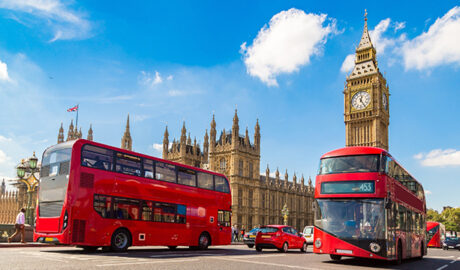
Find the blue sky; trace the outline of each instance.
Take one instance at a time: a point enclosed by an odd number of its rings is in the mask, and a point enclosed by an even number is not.
[[[179,137],[183,120],[192,136],[201,142],[214,112],[218,130],[230,130],[234,111],[237,106],[242,132],[247,125],[252,139],[256,118],[261,123],[261,172],[269,165],[272,170],[288,171],[291,180],[293,174],[315,177],[319,158],[324,152],[344,146],[343,89],[354,51],[362,34],[364,9],[368,9],[368,23],[372,41],[376,47],[380,70],[385,73],[390,89],[390,152],[426,187],[428,207],[439,209],[446,205],[460,206],[458,176],[460,172],[459,116],[460,8],[458,1],[422,2],[415,6],[409,2],[393,1],[382,4],[356,1],[319,2],[307,1],[234,1],[223,3],[212,1],[133,1],[129,3],[108,1],[14,0],[0,0],[0,179],[15,177],[14,167],[21,158],[28,157],[35,151],[40,155],[46,147],[55,143],[59,126],[63,122],[66,130],[75,114],[66,112],[68,108],[80,103],[79,122],[85,137],[91,123],[93,127],[95,140],[119,147],[128,112],[131,118],[131,130],[134,151],[159,156],[158,145],[162,142],[164,129],[168,124],[170,139]]]

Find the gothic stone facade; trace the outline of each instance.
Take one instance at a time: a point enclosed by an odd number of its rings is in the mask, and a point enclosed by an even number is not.
[[[385,79],[379,70],[376,55],[376,51],[371,41],[367,27],[367,18],[365,18],[364,30],[359,44],[356,50],[355,66],[351,74],[347,77],[344,92],[344,114],[346,138],[346,146],[371,146],[383,148],[388,150],[389,102],[389,88]]]
[[[313,187],[310,179],[307,187],[303,176],[298,184],[295,173],[291,183],[288,179],[287,170],[284,179],[280,179],[278,168],[274,177],[270,177],[270,171],[267,165],[265,175],[260,175],[260,127],[258,121],[255,126],[253,144],[250,140],[247,128],[244,135],[239,135],[239,122],[236,110],[232,128],[230,132],[222,131],[219,137],[217,137],[215,117],[212,118],[209,136],[206,129],[202,151],[194,138],[193,145],[191,138],[187,133],[184,122],[182,129],[180,140],[176,142],[174,138],[170,148],[168,131],[166,127],[163,143],[163,158],[173,161],[222,173],[226,175],[230,182],[232,197],[232,224],[237,224],[239,228],[249,229],[255,226],[270,224],[283,224],[283,217],[281,211],[286,203],[289,210],[288,224],[300,230],[305,226],[313,224],[313,212],[312,208],[313,196]]]

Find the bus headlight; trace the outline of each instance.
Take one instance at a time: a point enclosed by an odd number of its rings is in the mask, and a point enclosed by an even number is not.
[[[68,223],[68,214],[66,209],[64,217],[62,230],[63,230],[67,227]]]
[[[381,249],[380,245],[376,243],[372,242],[369,246],[372,252],[376,253],[380,251]]]
[[[319,239],[318,237],[315,241],[315,247],[317,248],[321,248],[322,244],[320,237]]]

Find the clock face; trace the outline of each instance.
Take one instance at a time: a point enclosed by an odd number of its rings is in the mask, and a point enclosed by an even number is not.
[[[364,91],[359,91],[352,97],[352,101],[351,102],[354,109],[359,110],[366,108],[369,105],[370,101],[370,96],[368,92]]]
[[[385,110],[387,110],[388,103],[387,101],[387,97],[385,93],[383,93],[382,98],[382,103]]]

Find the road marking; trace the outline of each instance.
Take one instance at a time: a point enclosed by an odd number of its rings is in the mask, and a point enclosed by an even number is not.
[[[312,270],[316,270],[314,268],[310,268],[299,266],[288,265],[273,263],[262,262],[246,260],[230,258],[214,257],[211,259],[216,259],[223,260],[239,262],[248,263],[265,265],[281,267],[299,269]]]
[[[455,256],[427,256],[424,258],[442,259],[452,258]]]
[[[158,255],[153,255],[148,257],[153,258],[162,258],[179,257],[183,257],[192,256],[196,257],[201,256],[212,256],[217,254],[205,253],[201,254],[193,253],[186,253],[184,254],[176,254]]]
[[[215,256],[219,258],[223,257],[223,258],[230,257],[236,259],[254,258],[260,258],[275,257],[279,257],[286,256],[286,254],[281,254],[263,255],[241,255],[233,256],[229,254],[224,257],[223,256]]]
[[[436,269],[437,270],[441,270],[449,266],[446,264],[447,265],[443,265],[443,266]]]
[[[171,263],[188,262],[199,261],[199,259],[186,259],[176,260],[170,259],[172,260],[153,260],[138,262],[120,263],[114,263],[95,265],[99,267],[114,266],[133,265],[141,264],[160,263]]]

